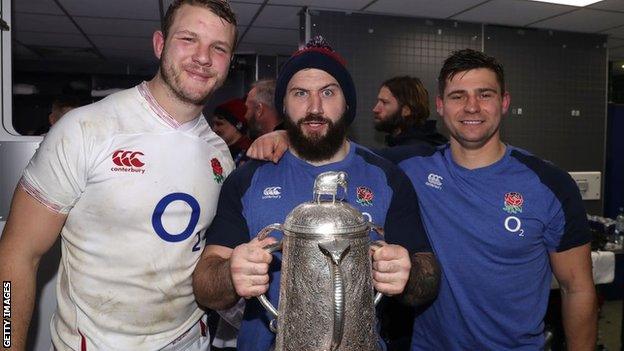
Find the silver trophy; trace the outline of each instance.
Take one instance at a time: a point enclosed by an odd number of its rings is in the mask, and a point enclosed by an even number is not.
[[[299,205],[288,214],[283,224],[273,224],[266,227],[257,234],[261,240],[274,230],[282,231],[284,235],[280,242],[264,247],[270,252],[283,250],[279,302],[279,312],[264,295],[258,297],[261,303],[273,317],[269,328],[277,334],[275,350],[304,351],[334,350],[347,351],[379,350],[379,342],[375,327],[375,306],[383,295],[373,293],[371,259],[369,252],[371,245],[380,245],[375,242],[371,243],[369,236],[370,229],[384,235],[381,228],[365,220],[359,211],[341,199],[337,199],[337,192],[340,187],[346,195],[347,177],[346,172],[324,172],[316,177],[313,192],[313,200]]]

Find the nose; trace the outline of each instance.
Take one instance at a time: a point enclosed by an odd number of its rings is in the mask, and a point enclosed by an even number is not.
[[[310,95],[310,99],[308,109],[308,113],[311,114],[318,115],[322,115],[323,113],[322,99],[318,93],[313,93],[311,94]]]
[[[372,111],[377,114],[381,112],[380,102],[377,102],[373,108],[373,110]]]
[[[200,44],[198,44],[192,58],[194,62],[200,65],[205,66],[211,66],[212,62],[212,49],[210,45]]]
[[[469,113],[476,113],[480,111],[480,108],[479,103],[476,96],[469,96],[466,101],[465,105],[464,110]]]

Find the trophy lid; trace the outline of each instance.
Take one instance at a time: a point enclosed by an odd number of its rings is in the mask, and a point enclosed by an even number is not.
[[[283,227],[287,235],[304,237],[313,236],[360,235],[366,235],[368,228],[368,224],[361,212],[341,199],[336,199],[338,187],[342,188],[345,195],[347,187],[347,174],[343,172],[325,172],[318,175],[314,183],[313,200],[299,205],[292,210],[286,218]]]

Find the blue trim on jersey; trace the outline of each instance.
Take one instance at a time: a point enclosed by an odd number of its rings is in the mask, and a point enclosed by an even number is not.
[[[206,245],[218,245],[233,248],[249,241],[247,222],[242,214],[243,210],[242,197],[249,187],[253,177],[257,169],[269,162],[254,160],[250,160],[240,167],[236,168],[225,180],[220,193],[216,214],[206,232]],[[227,236],[222,234],[227,232]]]
[[[578,190],[576,183],[568,173],[561,170],[550,163],[544,161],[532,155],[513,150],[510,155],[516,158],[537,174],[541,180],[543,184],[547,186],[557,198],[562,205],[562,209],[565,216],[565,223],[564,234],[555,250],[559,252],[591,242],[591,234],[581,196]]]
[[[231,174],[223,186],[216,216],[207,233],[207,244],[234,247],[255,237],[262,228],[273,223],[283,223],[286,216],[293,208],[301,203],[312,200],[313,183],[317,175],[326,171],[345,171],[348,175],[348,188],[346,201],[359,210],[371,221],[385,226],[385,241],[404,246],[411,252],[432,250],[421,221],[416,194],[406,175],[395,165],[354,143],[350,143],[349,152],[344,160],[323,166],[314,166],[287,152],[278,164],[259,162],[244,165]],[[268,328],[269,316],[256,299],[249,299],[247,303],[237,345],[238,350],[267,350],[274,341],[274,335]],[[270,270],[271,282],[267,296],[274,306],[278,305],[281,254],[274,255]],[[283,233],[273,231],[271,235],[281,240]],[[371,240],[380,239],[377,235],[371,232]]]
[[[415,321],[411,350],[537,350],[543,347],[543,318],[546,311],[552,276],[549,257],[551,252],[585,242],[586,216],[578,211],[582,205],[577,189],[571,186],[565,172],[555,171],[523,151],[509,145],[501,160],[489,166],[471,170],[455,164],[448,145],[427,156],[417,156],[406,159],[399,164],[409,177],[421,201],[422,218],[430,238],[431,244],[442,269],[441,285],[437,299]]]

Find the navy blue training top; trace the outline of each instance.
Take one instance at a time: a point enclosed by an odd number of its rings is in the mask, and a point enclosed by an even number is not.
[[[259,161],[250,161],[234,171],[226,180],[222,188],[216,215],[206,234],[207,245],[219,245],[232,248],[249,241],[264,227],[273,223],[283,223],[288,213],[299,204],[312,200],[313,183],[318,174],[328,171],[345,171],[348,175],[348,187],[346,201],[362,212],[367,219],[384,227],[386,242],[403,246],[410,252],[430,252],[431,248],[421,221],[417,196],[407,176],[397,166],[351,141],[349,153],[344,160],[321,166],[312,165],[287,152],[277,164]],[[271,318],[256,299],[248,299],[238,339],[237,348],[242,351],[253,350],[268,350],[273,343],[275,335],[269,330],[268,325]],[[270,268],[271,282],[267,296],[274,306],[278,306],[280,258],[277,254]],[[282,233],[274,231],[271,235],[281,240]],[[380,239],[375,234],[371,234],[373,239]]]
[[[442,277],[438,298],[415,321],[411,350],[538,350],[544,348],[543,321],[547,306],[552,276],[549,253],[564,251],[590,242],[591,238],[585,212],[577,186],[567,173],[521,149],[508,146],[502,159],[489,166],[471,170],[459,166],[452,158],[451,149],[447,145],[420,156],[405,157],[399,164],[409,177],[419,196],[423,218],[434,252],[442,267]]]

